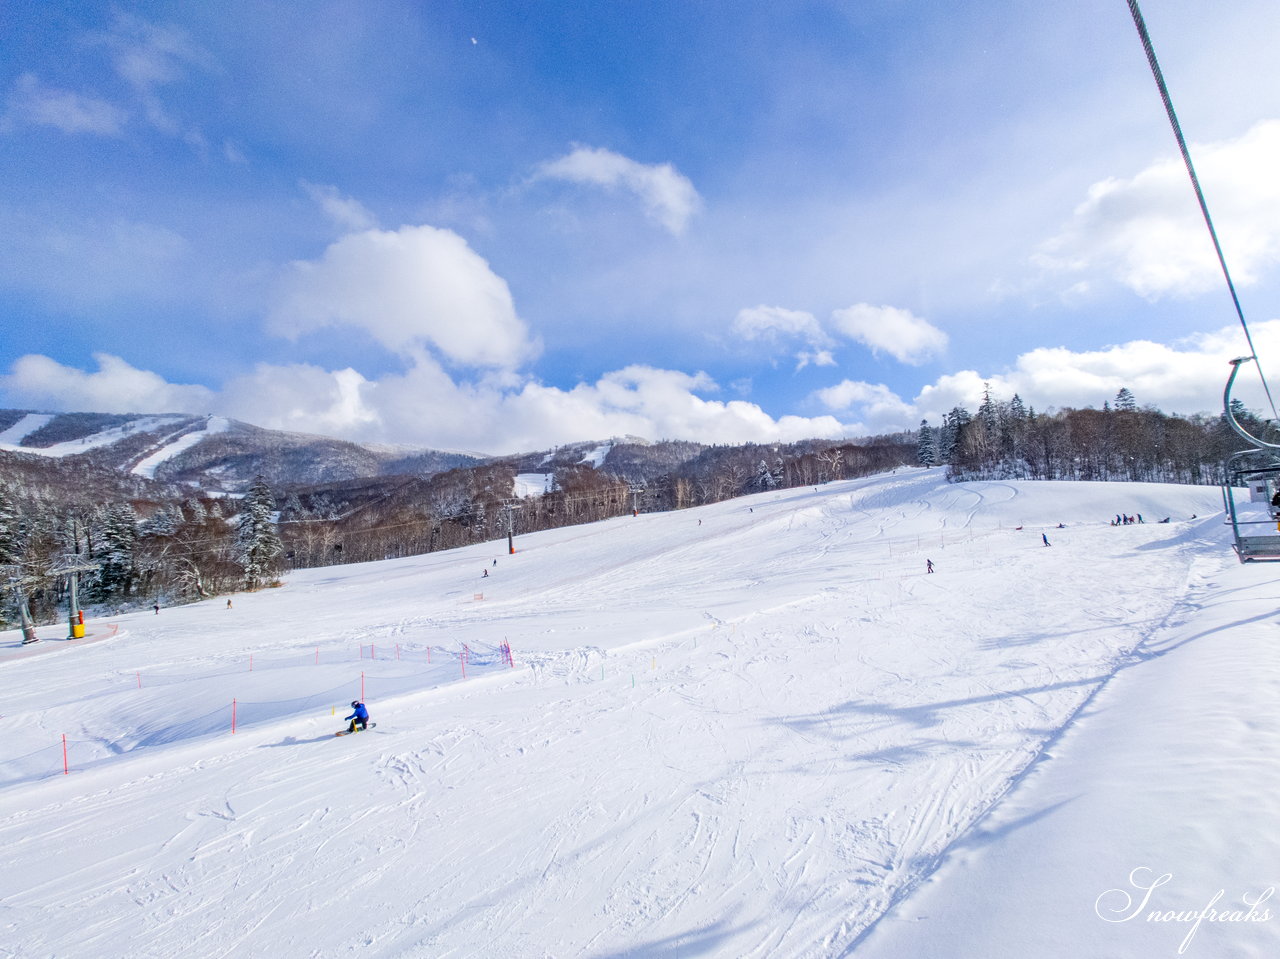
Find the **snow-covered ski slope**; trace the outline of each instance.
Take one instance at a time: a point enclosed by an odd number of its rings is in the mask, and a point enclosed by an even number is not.
[[[430,556],[294,573],[282,589],[91,623],[99,642],[18,648],[16,633],[0,635],[3,728],[0,800],[0,957],[622,957],[982,957],[1175,956],[1190,924],[1104,917],[1139,867],[1175,877],[1158,888],[1150,908],[1201,909],[1220,888],[1223,908],[1280,883],[1276,758],[1280,734],[1276,567],[1239,567],[1228,549],[1217,489],[1134,484],[946,483],[939,470],[910,472],[760,495],[695,510],[621,519],[519,538],[512,557],[502,541]],[[1205,923],[1184,955],[1280,955],[1280,920]],[[376,730],[335,739],[363,673]],[[255,710],[230,733],[232,699]],[[1109,526],[1115,513],[1144,514],[1145,525]],[[458,654],[465,643],[475,658],[464,681]],[[60,735],[67,734],[71,775],[63,775]],[[509,641],[514,669],[494,653]]]

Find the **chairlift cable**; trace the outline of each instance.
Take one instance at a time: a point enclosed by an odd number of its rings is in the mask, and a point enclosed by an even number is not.
[[[1238,317],[1242,326],[1252,358],[1257,364],[1260,378],[1274,417],[1280,419],[1269,385],[1261,367],[1234,283],[1232,279],[1186,142],[1137,0],[1126,0],[1143,46],[1146,57],[1158,88],[1194,190]]]

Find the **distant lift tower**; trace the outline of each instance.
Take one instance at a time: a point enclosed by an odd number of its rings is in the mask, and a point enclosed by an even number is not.
[[[506,511],[509,554],[513,556],[515,552],[513,542],[513,515],[515,510],[521,508],[521,505],[508,500],[501,507]]]
[[[78,605],[78,574],[99,569],[101,565],[94,563],[74,563],[51,570],[54,575],[69,577],[69,632],[68,639],[76,639],[85,637],[85,629],[83,612]]]

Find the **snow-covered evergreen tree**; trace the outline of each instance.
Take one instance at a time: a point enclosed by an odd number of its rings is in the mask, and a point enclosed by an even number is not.
[[[763,458],[758,465],[756,477],[754,479],[754,485],[761,490],[769,490],[775,488],[776,483],[772,472],[767,462]]]
[[[1118,411],[1133,412],[1137,410],[1137,405],[1133,394],[1128,388],[1123,387],[1116,393],[1114,408]]]
[[[917,456],[921,465],[928,467],[935,465],[938,459],[937,442],[934,429],[929,426],[926,420],[922,420],[918,432]]]
[[[97,576],[99,596],[105,600],[119,600],[128,596],[135,575],[134,564],[134,550],[139,534],[137,516],[129,503],[116,503],[107,507],[101,518],[101,524],[95,547],[95,559],[101,564]]]
[[[938,453],[940,461],[949,463],[953,458],[961,429],[973,419],[970,413],[962,407],[957,406],[944,416],[944,420],[939,432],[938,445]]]
[[[19,514],[11,492],[5,484],[0,483],[0,565],[7,565],[17,563],[19,554]]]
[[[207,518],[207,512],[201,500],[193,498],[187,500],[183,505],[183,512],[190,523],[198,525],[204,523]]]
[[[274,497],[264,479],[258,475],[241,501],[236,536],[236,561],[244,571],[244,580],[247,588],[254,589],[261,585],[279,570],[278,558],[284,550],[276,527]]]

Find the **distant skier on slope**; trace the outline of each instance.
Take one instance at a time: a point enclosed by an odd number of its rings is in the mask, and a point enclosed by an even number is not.
[[[358,700],[354,700],[351,704],[354,713],[343,719],[351,721],[348,727],[348,732],[356,732],[357,723],[361,730],[366,730],[368,726],[369,714],[367,709],[363,703]]]
[[[1046,534],[1042,533],[1043,545],[1047,547],[1051,545],[1047,538]]]
[[[934,565],[931,559],[926,559],[927,571],[928,574],[932,574],[934,571]]]

